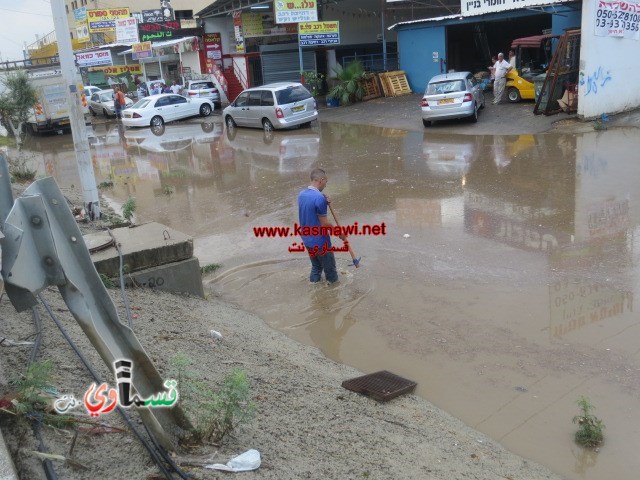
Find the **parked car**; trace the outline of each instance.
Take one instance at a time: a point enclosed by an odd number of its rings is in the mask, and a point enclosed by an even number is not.
[[[243,91],[234,102],[224,109],[223,116],[228,129],[233,129],[236,125],[242,126],[262,128],[267,131],[309,124],[318,117],[317,106],[315,101],[311,94],[302,84],[293,82],[279,82],[252,88]]]
[[[129,108],[123,112],[123,117],[122,121],[123,125],[130,127],[137,127],[148,126],[157,127],[169,122],[198,115],[205,117],[211,115],[215,107],[209,98],[194,98],[188,99],[183,96],[174,94],[161,94],[146,97],[139,100]]]
[[[421,104],[423,124],[427,127],[437,120],[468,118],[473,122],[478,122],[478,110],[485,107],[485,96],[479,83],[470,72],[456,72],[434,76],[429,82],[425,91]]]
[[[162,84],[166,84],[165,79],[158,79],[156,80],[144,81],[138,84],[137,91],[139,97],[144,97],[149,96],[154,94],[154,90],[161,89],[157,93],[161,93]]]
[[[114,99],[114,90],[110,89],[100,90],[92,94],[89,101],[89,112],[93,115],[103,114],[106,118],[115,116]],[[133,101],[129,98],[125,97],[125,109],[133,105]]]
[[[212,81],[200,80],[190,80],[184,87],[182,94],[189,98],[195,97],[208,98],[215,104],[220,104],[220,94]]]
[[[102,88],[94,86],[85,86],[84,88],[84,92],[87,99],[90,99],[93,94],[101,90],[102,90]]]

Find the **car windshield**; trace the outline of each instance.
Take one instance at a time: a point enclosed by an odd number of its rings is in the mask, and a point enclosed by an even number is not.
[[[443,94],[463,91],[466,90],[465,83],[463,80],[449,80],[451,81],[446,81],[434,83],[430,83],[427,88],[426,94]]]
[[[104,94],[100,96],[100,101],[103,102],[108,102],[113,100],[112,95],[113,94]]]
[[[148,98],[143,98],[139,100],[136,103],[131,106],[131,108],[144,108],[147,106],[150,101],[150,99]]]
[[[307,99],[313,97],[308,90],[302,86],[293,86],[276,92],[276,96],[278,104],[280,105],[292,103]]]

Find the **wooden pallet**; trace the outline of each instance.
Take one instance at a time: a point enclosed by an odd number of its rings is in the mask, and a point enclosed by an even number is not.
[[[393,71],[391,72],[383,73],[379,74],[385,96],[399,96],[413,93],[409,85],[404,71]]]
[[[369,100],[375,98],[381,97],[382,94],[378,77],[376,74],[368,74],[364,76],[363,84],[363,88],[365,93],[362,100]]]

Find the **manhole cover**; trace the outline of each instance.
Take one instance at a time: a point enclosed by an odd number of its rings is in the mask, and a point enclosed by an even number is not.
[[[99,251],[108,248],[114,244],[113,238],[107,234],[92,234],[84,236],[83,237],[86,245],[90,253],[98,252]]]
[[[381,371],[348,380],[346,380],[342,383],[342,387],[347,389],[370,397],[378,401],[384,402],[401,395],[413,391],[417,385],[416,382],[406,379],[387,371]]]

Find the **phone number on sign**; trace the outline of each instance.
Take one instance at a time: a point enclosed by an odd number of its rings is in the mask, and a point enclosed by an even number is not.
[[[639,23],[635,23],[614,19],[607,20],[598,18],[600,19],[596,19],[596,26],[601,28],[605,27],[607,28],[616,29],[620,28],[629,31],[639,31],[640,27]]]

